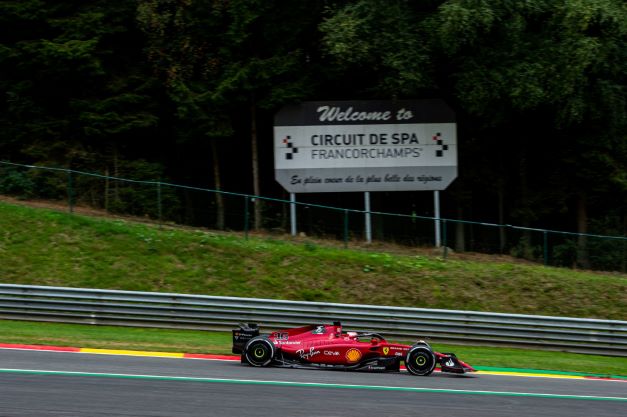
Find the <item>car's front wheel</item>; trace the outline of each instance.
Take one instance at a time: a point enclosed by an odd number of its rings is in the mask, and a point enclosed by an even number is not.
[[[272,342],[266,337],[260,336],[262,337],[256,337],[250,340],[246,345],[244,354],[247,362],[253,366],[259,367],[268,366],[271,362],[275,354],[275,348]]]
[[[405,365],[408,371],[414,375],[422,376],[426,376],[431,374],[435,368],[436,362],[434,353],[426,345],[416,345],[411,348],[407,354],[405,361]]]

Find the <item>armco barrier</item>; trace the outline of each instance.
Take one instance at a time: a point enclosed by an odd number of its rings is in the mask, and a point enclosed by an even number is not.
[[[227,330],[242,322],[257,322],[265,330],[337,320],[341,320],[347,329],[379,331],[391,338],[402,339],[428,338],[436,342],[521,346],[584,353],[594,353],[627,357],[627,321],[605,320],[431,309],[277,300],[143,292],[0,284],[0,318],[6,319],[88,324],[211,330]]]

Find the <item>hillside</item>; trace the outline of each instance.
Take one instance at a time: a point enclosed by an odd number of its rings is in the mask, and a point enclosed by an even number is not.
[[[152,291],[404,306],[616,319],[627,318],[627,275],[600,273],[546,267],[505,260],[501,258],[475,260],[458,257],[443,260],[427,251],[420,255],[380,253],[355,249],[334,248],[311,241],[293,240],[288,237],[252,237],[246,241],[242,235],[172,227],[162,227],[128,220],[72,214],[0,200],[0,282],[8,283]]]

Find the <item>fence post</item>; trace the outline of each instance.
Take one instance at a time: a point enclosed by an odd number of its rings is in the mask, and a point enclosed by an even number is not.
[[[157,183],[157,188],[158,208],[158,214],[159,226],[161,229],[162,225],[162,198],[161,187],[161,183],[159,180]]]
[[[544,230],[543,233],[543,255],[544,265],[547,266],[548,264],[548,234],[547,230]]]
[[[249,196],[245,196],[245,208],[244,225],[245,239],[248,240],[249,226]]]
[[[346,249],[348,246],[348,211],[346,208],[344,211],[344,233],[343,231],[344,239],[344,248]]]
[[[68,200],[69,212],[73,214],[73,208],[74,204],[73,199],[73,188],[72,171],[68,169],[68,183],[67,188]]]
[[[443,258],[447,260],[447,252],[448,254],[447,245],[447,221],[446,219],[442,219],[442,234],[443,254]]]

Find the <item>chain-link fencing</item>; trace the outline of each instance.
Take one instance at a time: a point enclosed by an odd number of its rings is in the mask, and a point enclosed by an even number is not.
[[[0,194],[28,200],[51,200],[62,201],[71,213],[78,206],[104,210],[108,213],[140,217],[160,224],[168,223],[239,232],[246,238],[259,226],[260,231],[283,236],[292,233],[290,208],[295,207],[296,234],[317,240],[317,245],[325,241],[347,246],[363,245],[367,238],[365,230],[366,211],[222,191],[170,183],[158,180],[133,180],[110,175],[0,161]],[[467,253],[504,254],[548,265],[555,266],[627,272],[627,237],[576,233],[517,226],[404,214],[370,211],[372,247],[377,248],[377,241],[403,248],[433,248],[438,244],[435,231],[439,229],[441,257],[447,257],[452,253]],[[255,212],[261,213],[260,219],[255,219]]]

